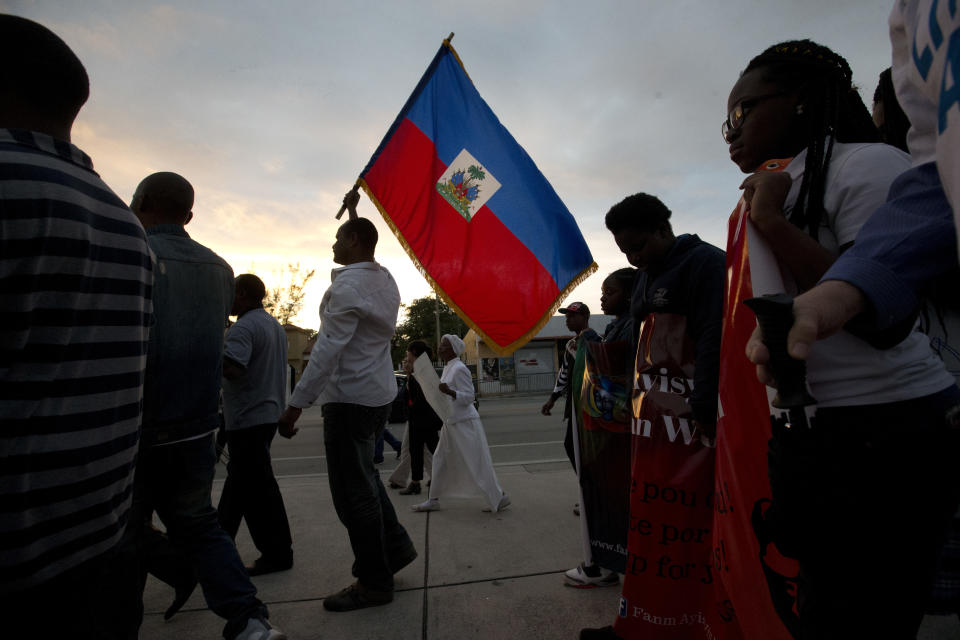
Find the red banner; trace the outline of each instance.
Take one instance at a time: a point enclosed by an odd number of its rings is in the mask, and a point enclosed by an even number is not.
[[[742,303],[744,299],[784,290],[777,261],[750,222],[742,200],[729,219],[727,249],[727,288],[725,300],[719,388],[720,408],[716,454],[716,496],[713,545],[722,552],[722,570],[719,575],[732,601],[745,637],[769,640],[787,640],[796,622],[796,562],[781,555],[773,544],[768,512],[771,494],[768,476],[767,455],[771,416],[767,388],[757,380],[754,366],[745,357],[745,346],[756,325],[754,313]],[[768,162],[764,170],[781,171],[790,161],[782,160]]]
[[[724,547],[713,546],[713,517],[715,506],[727,499],[714,493],[714,442],[693,427],[687,402],[693,384],[694,348],[686,333],[686,318],[671,314],[651,314],[641,325],[636,367],[632,432],[632,471],[627,563],[619,614],[613,629],[622,638],[689,639],[740,638],[740,631],[731,605],[717,577],[729,569]]]

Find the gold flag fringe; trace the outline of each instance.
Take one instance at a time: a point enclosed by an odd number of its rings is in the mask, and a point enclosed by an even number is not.
[[[453,38],[451,33],[451,38],[445,39],[441,45],[446,46],[459,64],[464,74],[473,85],[472,80],[467,72],[463,63],[457,52],[449,40]]]
[[[581,283],[599,269],[595,261],[569,282],[558,295],[544,314],[533,327],[516,340],[507,345],[500,345],[487,334],[460,309],[425,269],[404,237],[363,178],[356,182],[363,189],[375,206],[417,269],[428,282],[433,289],[443,300],[486,344],[497,356],[508,356],[531,340],[547,323],[557,310],[564,299]]]

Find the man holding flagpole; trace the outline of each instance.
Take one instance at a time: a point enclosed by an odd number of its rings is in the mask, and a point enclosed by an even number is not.
[[[299,431],[295,424],[303,410],[323,394],[324,437],[329,483],[335,510],[348,533],[355,558],[352,569],[357,582],[324,599],[324,608],[333,611],[345,611],[391,603],[394,589],[393,574],[418,557],[412,542],[397,518],[373,461],[375,444],[388,419],[391,404],[397,392],[390,354],[390,340],[394,333],[400,302],[399,290],[393,276],[373,258],[379,234],[369,219],[355,217],[356,191],[348,195],[351,218],[338,229],[333,247],[333,261],[343,266],[332,271],[331,283],[320,304],[321,327],[308,364],[289,401],[289,405],[279,421],[278,432],[289,439]]]

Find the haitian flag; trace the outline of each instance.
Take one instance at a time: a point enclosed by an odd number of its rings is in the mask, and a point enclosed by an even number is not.
[[[447,38],[358,179],[413,261],[445,302],[500,355],[509,354],[527,342],[545,324],[573,288],[597,269],[575,220],[534,163],[497,118],[470,81],[457,54]]]

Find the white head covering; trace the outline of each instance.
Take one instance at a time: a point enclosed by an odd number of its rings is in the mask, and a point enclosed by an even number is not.
[[[462,354],[465,349],[465,344],[462,339],[452,334],[445,334],[442,336],[442,340],[447,340],[454,352],[455,356]]]

